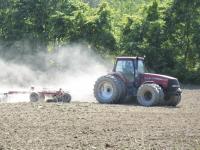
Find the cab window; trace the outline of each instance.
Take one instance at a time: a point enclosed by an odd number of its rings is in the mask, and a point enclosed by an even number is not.
[[[116,72],[120,72],[123,73],[126,78],[131,82],[135,81],[134,80],[134,66],[133,61],[129,60],[118,60],[116,66]]]
[[[144,74],[145,73],[145,69],[144,64],[142,60],[138,60],[138,73],[140,74]]]

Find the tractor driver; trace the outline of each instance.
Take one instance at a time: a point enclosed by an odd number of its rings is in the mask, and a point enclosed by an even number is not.
[[[131,82],[135,81],[134,80],[134,66],[132,61],[125,61],[125,63],[123,69],[124,74],[127,79]]]

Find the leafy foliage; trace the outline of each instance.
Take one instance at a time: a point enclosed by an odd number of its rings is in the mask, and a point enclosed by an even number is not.
[[[136,0],[47,0],[8,0],[6,1],[0,0],[0,39],[2,48],[0,52],[1,55],[10,54],[19,55],[34,54],[38,51],[48,52],[49,47],[53,47],[64,43],[82,43],[87,45],[103,55],[133,55],[146,56],[146,64],[156,72],[177,76],[180,80],[185,82],[200,83],[200,4],[199,0]]]

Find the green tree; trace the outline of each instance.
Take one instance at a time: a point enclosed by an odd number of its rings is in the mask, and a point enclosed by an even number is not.
[[[158,4],[155,0],[152,5],[147,9],[147,17],[141,21],[132,19],[129,18],[127,23],[125,27],[122,32],[122,49],[126,49],[126,53],[129,55],[145,55],[146,57],[146,62],[149,67],[156,71],[161,71],[161,70],[165,65],[166,67],[166,61],[168,60],[164,60],[165,50],[164,52],[162,48],[163,36],[163,30],[164,22],[162,18],[159,16],[161,16],[159,11]]]
[[[172,52],[172,57],[174,57],[176,62],[174,65],[173,70],[174,74],[176,74],[183,80],[192,80],[188,78],[193,78],[192,76],[197,73],[200,68],[199,62],[200,58],[199,52],[200,50],[198,44],[199,46],[200,30],[199,31],[200,23],[200,2],[197,0],[191,0],[193,1],[185,0],[174,0],[174,1],[171,6],[166,12],[165,23],[166,21],[165,32],[165,41],[163,45],[167,50]]]
[[[74,7],[75,8],[71,14],[72,15],[70,15],[65,12],[56,11],[51,17],[50,21],[53,26],[51,31],[53,39],[57,39],[57,41],[80,42],[85,42],[91,45],[91,46],[99,51],[114,50],[115,48],[115,39],[111,31],[111,27],[110,12],[108,7],[106,3],[100,4],[102,5],[97,8],[92,8],[85,4],[81,3],[77,3]]]

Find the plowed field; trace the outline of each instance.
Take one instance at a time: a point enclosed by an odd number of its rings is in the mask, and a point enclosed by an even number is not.
[[[0,104],[0,149],[39,149],[37,150],[46,149],[113,149],[200,149],[200,88],[196,87],[187,87],[183,89],[182,102],[176,107],[152,107],[148,108],[140,106],[130,105],[104,105],[96,103],[78,102],[74,102],[67,104],[29,103],[4,103]]]

